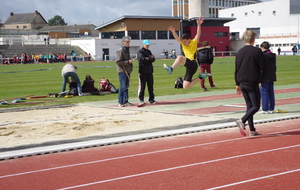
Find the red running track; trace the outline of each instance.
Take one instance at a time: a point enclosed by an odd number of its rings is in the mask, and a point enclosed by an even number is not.
[[[250,189],[299,189],[300,185],[299,177],[300,173],[300,119],[256,125],[256,128],[264,135],[253,137],[242,137],[237,128],[232,128],[163,138],[109,146],[93,148],[75,151],[10,160],[0,161],[0,189],[6,190],[23,189],[37,190],[54,189],[148,189]]]

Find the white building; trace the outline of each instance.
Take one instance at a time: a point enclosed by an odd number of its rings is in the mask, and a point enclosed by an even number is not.
[[[230,27],[231,39],[237,41],[232,41],[231,46],[232,50],[237,50],[241,48],[244,44],[242,40],[244,31],[249,29],[255,31],[259,35],[256,41],[255,45],[258,46],[264,41],[268,41],[272,47],[272,51],[277,52],[279,46],[284,54],[291,54],[291,50],[294,45],[299,44],[299,34],[300,4],[300,0],[272,0],[266,2],[221,10],[219,12],[219,17],[233,17],[237,19],[227,23],[224,25]]]
[[[243,6],[251,4],[260,3],[260,0],[172,0],[172,16],[176,17],[180,17],[184,19],[189,19],[195,17],[204,16],[202,17],[218,18],[219,16],[219,10],[228,8],[235,7]]]

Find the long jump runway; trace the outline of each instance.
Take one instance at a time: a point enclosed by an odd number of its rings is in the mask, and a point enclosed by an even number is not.
[[[263,135],[252,137],[242,137],[237,128],[230,128],[204,132],[135,142],[80,150],[4,161],[0,162],[0,189],[28,189],[32,190],[51,189],[152,189],[280,189],[299,189],[300,185],[300,119],[281,121],[256,125],[256,127]]]

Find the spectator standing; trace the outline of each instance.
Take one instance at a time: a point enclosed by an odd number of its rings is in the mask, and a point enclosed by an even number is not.
[[[130,57],[130,53],[129,49],[130,41],[131,40],[130,36],[123,36],[121,43],[122,41],[121,47],[116,53],[116,68],[118,73],[119,79],[120,84],[118,94],[118,103],[119,107],[129,106],[133,106],[133,104],[129,102],[129,98],[128,91],[130,80],[130,75],[132,71],[133,67],[132,63],[133,61]]]
[[[50,40],[50,36],[48,36],[47,39],[47,43],[49,46]]]
[[[21,62],[22,64],[26,64],[27,62],[27,57],[26,53],[23,53],[21,56]]]
[[[262,106],[262,111],[258,112],[261,113],[266,114],[270,113],[274,113],[275,102],[274,87],[274,81],[276,81],[276,55],[270,51],[270,44],[267,42],[263,42],[260,46],[261,49],[265,58],[265,69],[262,74],[261,86],[260,87]]]
[[[281,48],[279,46],[277,50],[278,54],[279,56],[281,52]]]
[[[88,54],[89,53],[85,52],[84,59],[84,61],[88,61]]]
[[[175,59],[176,59],[176,50],[174,48],[171,52],[172,58]]]
[[[255,42],[255,38],[257,34],[253,30],[248,30],[243,33],[245,44],[245,46],[240,49],[237,53],[235,63],[235,73],[236,91],[238,94],[242,93],[246,103],[247,108],[246,109],[246,114],[240,119],[236,121],[237,125],[239,128],[242,135],[246,136],[245,128],[245,124],[247,121],[251,132],[248,134],[251,136],[260,135],[260,133],[255,129],[253,121],[253,117],[256,112],[260,109],[260,95],[259,84],[261,80],[261,74],[265,67],[265,59],[262,52],[259,48],[253,46]]]
[[[297,47],[295,46],[293,46],[292,51],[293,51],[293,55],[297,55]]]
[[[13,62],[14,64],[18,64],[18,57],[15,53],[13,57]]]
[[[165,58],[168,59],[168,50],[165,50]]]
[[[157,103],[154,98],[155,98],[153,84],[154,84],[153,71],[153,67],[152,63],[156,60],[152,53],[149,49],[151,42],[147,39],[145,39],[142,43],[143,48],[139,49],[139,50],[137,54],[137,58],[139,63],[139,75],[138,73],[139,79],[139,90],[138,88],[139,105],[144,105],[144,94],[146,86],[147,84],[147,87],[149,95],[149,103],[151,104],[155,104]]]
[[[73,61],[77,61],[77,57],[75,56],[77,56],[76,52],[73,52],[73,56],[72,54],[73,57]]]
[[[211,75],[211,64],[212,64],[214,59],[212,51],[208,41],[204,41],[203,43],[202,41],[202,47],[200,48],[198,48],[197,56],[197,60],[200,68],[200,73],[210,73]],[[200,84],[203,91],[207,91],[207,89],[205,86],[205,79],[200,79]],[[212,76],[209,76],[208,78],[210,85],[211,89],[215,87]]]

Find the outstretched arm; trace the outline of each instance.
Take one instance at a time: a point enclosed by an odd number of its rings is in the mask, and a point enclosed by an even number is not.
[[[198,42],[200,41],[201,31],[201,24],[203,23],[204,19],[203,17],[198,17],[200,18],[197,18],[196,22],[197,20],[197,33],[194,39],[195,40]]]
[[[173,26],[169,26],[168,29],[171,33],[172,32],[173,35],[176,40],[177,40],[180,44],[181,40],[177,34],[174,27]]]

